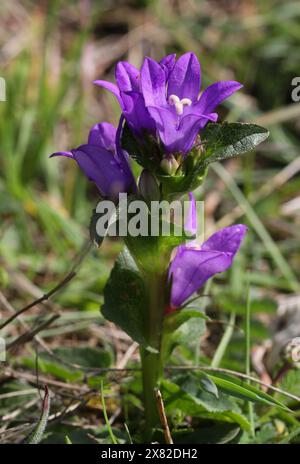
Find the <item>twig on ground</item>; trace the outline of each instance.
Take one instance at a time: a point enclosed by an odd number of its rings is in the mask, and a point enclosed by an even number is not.
[[[156,387],[155,391],[157,406],[161,423],[163,428],[165,440],[167,444],[173,444],[173,442],[172,438],[168,424],[167,418],[165,412],[162,396],[160,390]]]
[[[7,350],[9,350],[16,347],[21,344],[24,344],[32,340],[35,336],[36,335],[50,325],[57,319],[60,317],[60,314],[56,314],[52,316],[52,317],[45,321],[33,330],[31,332],[27,332],[23,334],[19,337],[11,342],[11,343],[7,345]]]
[[[133,342],[129,347],[120,361],[118,362],[116,367],[120,369],[125,368],[125,367],[127,364],[127,363],[131,358],[134,353],[137,349],[139,345],[135,342]]]
[[[13,314],[15,314],[15,310],[13,307],[6,298],[4,294],[0,291],[0,304],[9,312]],[[47,345],[43,339],[41,339],[37,334],[34,338],[42,347],[42,348],[48,352],[51,352],[50,348]],[[19,321],[20,323],[24,329],[29,330],[29,326],[20,316]]]
[[[56,387],[69,390],[77,391],[83,393],[88,393],[89,391],[88,387],[72,384],[70,384],[48,378],[44,376],[40,376],[39,381],[46,384]],[[36,376],[30,373],[20,372],[8,367],[4,369],[2,373],[4,376],[13,378],[18,379],[22,379],[26,380],[32,384],[36,386]]]
[[[80,252],[75,259],[72,267],[68,274],[64,277],[62,281],[60,282],[53,288],[48,292],[44,294],[18,311],[9,318],[0,326],[0,330],[4,328],[16,318],[25,312],[39,304],[45,302],[51,297],[62,289],[69,284],[72,279],[76,276],[78,268],[92,247],[92,243],[89,238],[88,242],[85,243]]]

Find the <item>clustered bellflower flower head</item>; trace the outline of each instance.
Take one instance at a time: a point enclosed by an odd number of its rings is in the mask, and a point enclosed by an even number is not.
[[[140,70],[126,62],[117,63],[115,75],[117,85],[99,79],[93,83],[107,89],[113,93],[119,101],[123,115],[132,131],[137,135],[143,136],[145,132],[154,135],[159,138],[163,145],[166,157],[176,153],[186,155],[192,148],[199,132],[209,121],[216,122],[218,117],[214,110],[220,103],[242,87],[240,83],[233,81],[223,81],[212,84],[200,95],[201,79],[200,63],[194,53],[188,52],[180,57],[176,62],[176,54],[169,55],[157,62],[150,58],[146,57]]]
[[[194,242],[184,245],[179,246],[176,251],[176,254],[169,267],[168,276],[171,283],[170,305],[166,312],[169,313],[181,307],[187,300],[191,296],[201,288],[206,282],[211,277],[218,273],[226,271],[232,264],[235,256],[239,249],[247,231],[247,227],[243,224],[239,224],[224,228],[214,234],[199,247],[195,246]]]
[[[117,201],[119,193],[129,193],[136,190],[136,184],[128,160],[128,155],[119,147],[119,138],[117,129],[111,123],[103,122],[92,127],[89,133],[88,142],[70,151],[62,151],[53,153],[50,157],[59,156],[64,156],[75,160],[88,179],[95,183],[102,197]]]

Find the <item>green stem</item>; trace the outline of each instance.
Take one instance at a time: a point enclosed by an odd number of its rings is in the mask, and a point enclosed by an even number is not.
[[[141,347],[142,374],[143,390],[144,400],[145,422],[145,438],[146,442],[151,441],[153,431],[159,424],[159,418],[157,406],[156,401],[155,389],[159,386],[160,372],[161,368],[160,363],[160,354],[155,353],[151,353]]]
[[[147,313],[147,332],[149,345],[153,351],[141,348],[142,375],[145,413],[145,437],[146,441],[150,441],[154,430],[159,424],[159,417],[156,399],[155,389],[158,388],[163,369],[161,352],[163,320],[165,307],[164,294],[164,287],[165,278],[164,274],[157,272],[154,274],[147,273],[144,280],[147,282],[149,303],[149,307]]]
[[[162,342],[163,332],[163,325],[165,306],[167,271],[170,258],[169,252],[159,247],[159,243],[157,239],[150,238],[147,247],[139,246],[128,236],[125,240],[126,244],[132,255],[143,278],[145,284],[147,295],[147,306],[144,313],[145,335],[147,340],[148,348],[140,347],[142,370],[143,389],[145,416],[145,438],[146,442],[151,441],[154,429],[160,426],[160,422],[155,391],[159,386],[163,370]]]

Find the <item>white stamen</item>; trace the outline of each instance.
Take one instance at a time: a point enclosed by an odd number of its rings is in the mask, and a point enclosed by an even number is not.
[[[185,98],[181,99],[181,101],[182,105],[187,106],[191,106],[192,102],[189,98]]]
[[[173,94],[169,96],[169,104],[175,106],[175,108],[177,115],[182,115],[183,113],[184,106],[189,106],[193,103],[192,102],[189,98],[184,98],[180,100],[178,96]]]
[[[171,94],[169,98],[169,102],[171,105],[175,105],[175,104],[180,102],[180,100],[178,96],[172,94],[172,96]]]
[[[181,101],[175,103],[175,107],[177,115],[182,115],[183,113],[183,103],[182,105]]]

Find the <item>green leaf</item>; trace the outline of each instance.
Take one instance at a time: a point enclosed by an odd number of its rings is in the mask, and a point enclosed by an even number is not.
[[[192,397],[197,404],[201,404],[208,410],[221,410],[228,409],[228,405],[225,399],[220,398],[216,384],[207,376],[200,372],[193,372],[182,375],[176,376],[176,383],[181,389],[183,391]]]
[[[79,380],[83,378],[83,374],[80,370],[75,370],[69,367],[54,359],[49,359],[47,354],[40,354],[38,361],[38,367],[41,372],[45,373],[50,374],[55,377],[69,382],[74,382]],[[35,367],[35,360],[32,358],[24,358],[22,363],[26,366],[33,368]]]
[[[113,360],[112,357],[112,353],[106,350],[97,347],[81,346],[74,346],[72,347],[63,347],[57,348],[53,351],[55,355],[59,358],[64,362],[88,368],[109,368]]]
[[[241,413],[240,409],[233,399],[220,391],[218,397],[204,389],[201,383],[202,375],[198,372],[188,372],[183,375],[173,377],[174,382],[167,380],[162,381],[163,394],[165,407],[167,414],[173,414],[176,409],[189,416],[210,419],[216,421],[235,423],[240,425],[245,430],[251,430],[249,421]]]
[[[104,239],[104,238],[97,234],[96,227],[98,219],[101,217],[101,214],[97,213],[96,210],[97,209],[93,209],[92,215],[90,219],[89,229],[90,235],[90,237],[95,246],[100,247]]]
[[[269,136],[269,131],[262,127],[254,124],[242,123],[229,123],[225,122],[221,124],[214,123],[208,124],[201,134],[201,138],[205,152],[204,156],[200,162],[199,167],[202,168],[213,162],[224,160],[248,152],[252,150]]]
[[[172,377],[172,382],[168,380],[163,380],[162,385],[165,391],[163,396],[164,398],[165,407],[171,410],[177,408],[185,410],[192,414],[193,406],[187,404],[190,402],[202,408],[201,410],[208,412],[217,412],[232,411],[239,412],[239,408],[229,396],[222,393],[217,397],[213,394],[204,390],[201,380],[204,377],[198,372],[190,372],[186,372]]]
[[[236,424],[222,423],[212,424],[209,426],[196,429],[190,429],[184,430],[172,431],[172,436],[176,444],[186,443],[191,444],[218,444],[235,443],[240,435],[241,429]]]
[[[282,403],[263,391],[239,379],[230,378],[226,376],[216,376],[209,374],[207,374],[210,379],[215,383],[220,390],[232,396],[248,401],[260,403],[265,405],[279,407],[289,412],[289,409]]]
[[[300,389],[300,370],[296,368],[285,373],[285,374],[280,381],[280,385],[279,385],[281,389],[295,395],[299,395]],[[284,395],[280,394],[279,397],[281,401],[285,403],[290,401],[291,400]]]
[[[219,394],[218,389],[216,385],[207,375],[203,375],[200,379],[200,383],[203,390],[214,395],[217,399],[219,396]]]
[[[138,161],[139,161],[141,156],[142,156],[140,143],[139,142],[130,129],[127,123],[125,123],[122,132],[121,140],[121,144],[122,148],[128,152],[132,158]]]
[[[86,347],[75,346],[73,347],[61,347],[53,349],[53,355],[45,352],[39,354],[38,363],[39,370],[44,373],[53,375],[53,376],[69,382],[79,381],[85,376],[85,369],[80,369],[81,365],[84,368],[109,368],[113,360],[112,352],[96,347]],[[23,364],[34,369],[36,361],[34,357],[22,359]]]
[[[199,310],[195,308],[195,309],[188,307],[187,308],[179,309],[171,313],[165,317],[164,322],[164,329],[168,332],[173,332],[179,328],[183,324],[191,318],[198,319],[196,318],[203,319],[207,321],[211,319]]]
[[[146,291],[144,282],[140,275],[135,263],[128,250],[124,249],[117,259],[108,281],[104,290],[104,303],[102,307],[102,313],[105,318],[111,321],[120,327],[135,341],[147,348],[148,346],[145,335],[145,312],[147,305]]]
[[[248,435],[250,436],[244,435],[242,443],[243,444],[251,443],[252,444],[264,444],[273,443],[277,441],[276,439],[277,435],[277,431],[273,424],[271,423],[265,423],[267,424],[263,424],[259,430],[255,432],[255,437],[251,434]]]
[[[163,357],[166,359],[178,345],[191,345],[199,342],[201,336],[205,333],[206,329],[205,321],[210,320],[201,309],[194,308],[192,304],[170,314],[164,318]]]
[[[206,331],[205,319],[197,317],[192,317],[188,319],[178,327],[178,329],[173,332],[166,333],[163,349],[165,359],[167,359],[176,347],[182,345],[186,347],[190,347],[195,348],[196,344],[200,343],[200,337],[204,335]]]
[[[105,214],[106,216],[106,212],[104,213],[98,213],[95,208],[92,213],[89,226],[90,237],[95,246],[100,247],[105,237],[108,232],[110,227],[114,225],[114,224],[117,225],[118,218],[118,214],[119,212],[117,206],[115,212],[116,213],[113,213],[109,219],[109,223],[104,235],[99,235],[97,232],[97,221]]]
[[[150,171],[154,172],[158,169],[161,159],[162,155],[158,146],[156,139],[152,136],[144,132],[143,140],[136,138],[130,129],[127,123],[125,123],[122,132],[121,140],[121,144],[122,148],[128,152],[131,157],[139,164],[143,167],[150,170]]]

